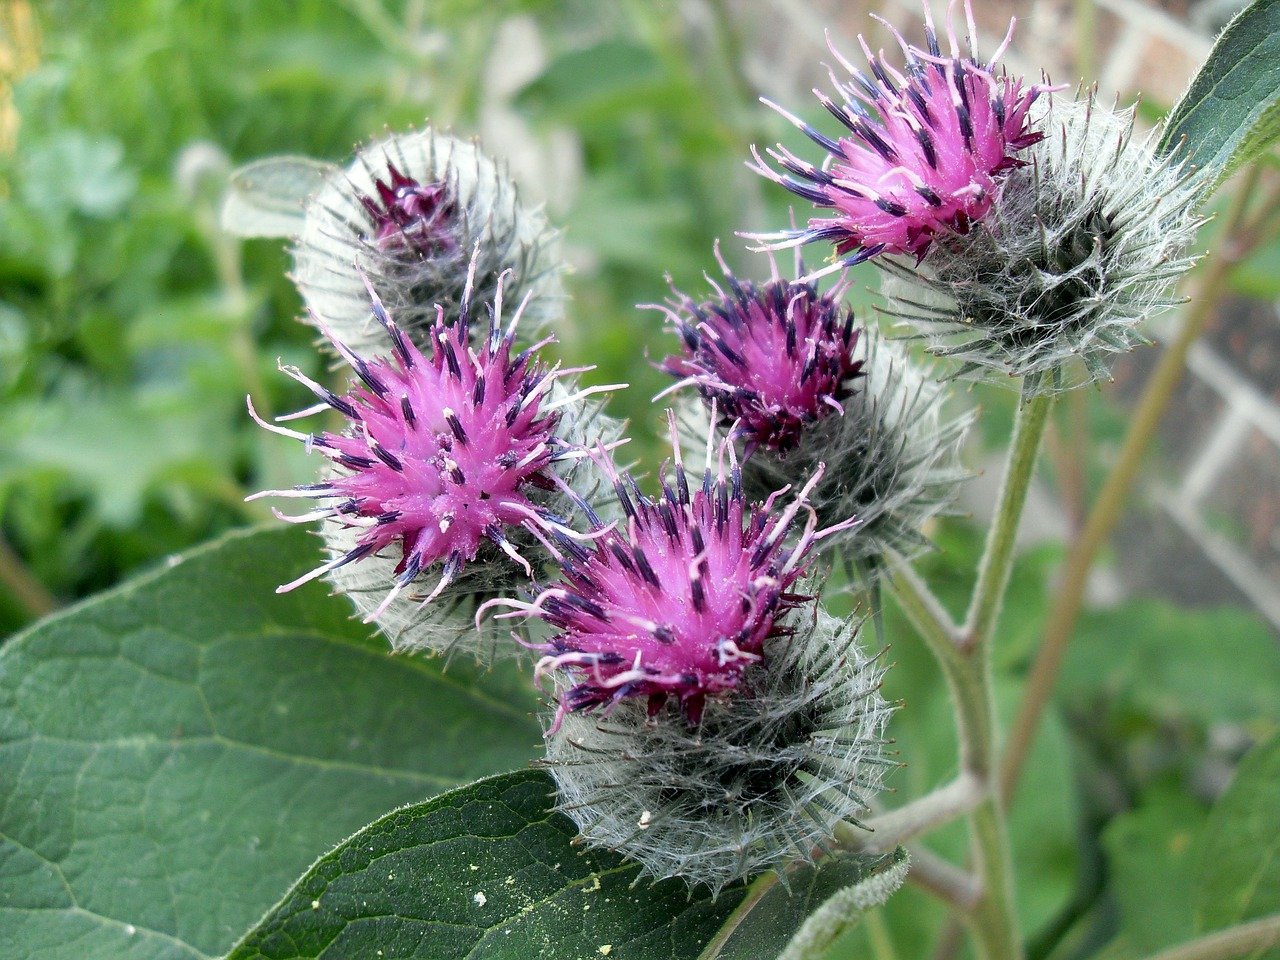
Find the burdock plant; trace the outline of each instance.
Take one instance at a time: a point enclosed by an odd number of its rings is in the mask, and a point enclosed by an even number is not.
[[[1009,73],[999,64],[1011,38],[983,57],[968,4],[886,54],[863,42],[864,64],[841,55],[811,121],[787,112],[808,142],[753,152],[752,167],[814,208],[803,225],[755,235],[771,256],[767,274],[739,277],[719,254],[704,291],[672,291],[660,309],[669,330],[671,460],[655,469],[624,462],[625,427],[606,416],[593,369],[565,364],[553,330],[565,311],[554,231],[478,146],[432,128],[376,139],[345,169],[295,158],[254,163],[233,178],[227,223],[242,233],[292,237],[300,299],[323,343],[280,370],[315,401],[293,415],[265,416],[266,391],[254,387],[253,419],[312,454],[307,482],[254,495],[307,504],[287,521],[319,525],[310,551],[276,532],[243,534],[7,642],[0,655],[0,949],[21,956],[401,957],[820,960],[841,932],[911,879],[963,921],[978,960],[1022,960],[1008,805],[1080,606],[1090,562],[1109,532],[1210,301],[1197,300],[1157,372],[1093,512],[1069,551],[1017,722],[1002,729],[995,720],[995,647],[1019,522],[1056,394],[1105,373],[1108,359],[1141,341],[1147,316],[1180,300],[1201,203],[1221,179],[1276,139],[1276,1],[1257,0],[1228,31],[1182,106],[1150,137],[1135,132],[1133,115]],[[1274,899],[1274,745],[1198,841],[1198,900],[1178,913],[1206,936],[1158,955],[1166,960],[1260,957],[1280,942]],[[973,413],[949,381],[977,375],[1021,388],[1001,484],[963,620],[957,621],[913,566],[966,474],[961,449]],[[1051,919],[1035,956],[1084,955],[1132,903],[1107,891]],[[937,788],[894,771],[930,759],[893,735],[905,717],[955,736],[954,779]],[[914,843],[919,836],[963,818],[970,850],[952,863]],[[875,315],[851,308],[852,264],[885,281]],[[947,693],[914,663],[896,677],[890,660],[920,642],[935,659]],[[1263,236],[1246,189],[1233,204],[1224,233]],[[321,858],[236,946],[230,942],[315,855]],[[107,849],[123,850],[127,882],[102,886]],[[878,954],[916,960],[880,926],[869,926]],[[1203,289],[1222,289],[1231,261],[1210,259]],[[395,808],[331,852],[368,811]],[[909,899],[886,917],[928,927]],[[484,661],[486,676],[447,659],[455,652]],[[882,316],[906,320],[914,332],[896,340]],[[897,704],[880,693],[884,678],[907,686]],[[950,703],[954,721],[912,711]],[[774,248],[797,248],[792,268],[779,267]],[[348,4],[381,25],[380,4]],[[1021,665],[1026,644],[997,658]],[[136,889],[158,898],[134,912]]]

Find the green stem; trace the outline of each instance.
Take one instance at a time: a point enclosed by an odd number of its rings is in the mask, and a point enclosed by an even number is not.
[[[1041,375],[1031,375],[1024,380],[1021,401],[1015,423],[1006,471],[998,498],[998,507],[988,536],[964,629],[964,646],[979,648],[989,639],[998,618],[1011,570],[1016,536],[1044,430],[1053,399],[1052,395],[1039,391]]]
[[[765,895],[779,880],[779,875],[775,872],[759,875],[750,885],[744,897],[699,956],[698,960],[714,960],[719,957],[724,947],[741,924]]]
[[[887,853],[909,840],[958,819],[973,810],[986,799],[985,783],[968,772],[962,772],[955,780],[909,803],[869,819],[863,829],[848,823],[837,824],[834,838],[841,848],[858,853]]]
[[[890,586],[899,604],[928,647],[940,661],[957,658],[961,635],[960,630],[946,610],[919,575],[909,564],[895,557],[891,564],[892,574]]]
[[[1280,944],[1280,912],[1209,934],[1200,938],[1162,951],[1148,958],[1148,960],[1232,960],[1250,955]]]
[[[970,920],[979,956],[987,960],[1016,960],[1022,955],[1014,908],[1011,851],[1002,805],[994,790],[998,733],[994,711],[991,641],[1011,572],[1016,536],[1053,397],[1040,391],[1040,377],[1035,375],[1025,378],[1005,472],[997,502],[997,510],[987,539],[964,628],[960,649],[964,655],[948,677],[956,703],[963,768],[983,780],[988,786],[987,797],[970,815],[973,866],[984,892]]]

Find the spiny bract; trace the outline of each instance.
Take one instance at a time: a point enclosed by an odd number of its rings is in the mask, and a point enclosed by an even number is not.
[[[1201,221],[1196,212],[1202,189],[1177,158],[1156,155],[1153,137],[1134,138],[1132,110],[1109,109],[1090,98],[1075,101],[1055,98],[1045,125],[1049,136],[1029,155],[1030,165],[1011,174],[992,214],[968,235],[936,244],[918,271],[902,263],[884,263],[893,278],[885,287],[891,311],[920,329],[934,354],[960,361],[959,375],[1005,374],[1020,377],[1041,373],[1043,390],[1073,386],[1082,378],[1063,366],[1075,356],[1083,361],[1085,380],[1106,377],[1108,357],[1146,341],[1140,326],[1145,319],[1179,302],[1175,284],[1197,259],[1188,252]]]
[[[716,248],[716,253],[728,291],[709,278],[716,296],[699,302],[673,288],[674,299],[666,306],[657,305],[681,338],[684,355],[665,358],[661,369],[680,379],[665,393],[688,386],[695,387],[706,403],[715,402],[722,427],[732,429],[734,438],[743,440],[748,457],[757,447],[778,450],[790,449],[817,421],[844,410],[842,404],[861,368],[852,351],[859,335],[852,310],[840,307],[845,284],[820,295],[816,283],[782,279],[774,260],[771,280],[761,285],[736,278]],[[797,257],[798,272],[804,268]]]
[[[879,693],[882,670],[857,646],[857,625],[836,620],[812,603],[787,615],[788,631],[765,644],[762,659],[748,665],[736,690],[710,699],[697,727],[668,711],[651,718],[639,702],[623,702],[608,715],[570,713],[549,736],[547,763],[559,787],[560,809],[576,822],[589,844],[618,851],[640,863],[645,873],[656,878],[679,876],[692,885],[704,884],[716,890],[766,869],[781,871],[792,861],[810,861],[827,844],[839,822],[857,819],[895,761],[887,755],[882,732],[891,710]]]
[[[582,545],[565,539],[561,546],[563,571],[560,582],[542,591],[531,603],[512,599],[491,602],[515,609],[501,617],[538,617],[557,632],[536,648],[545,652],[538,673],[568,671],[576,680],[562,691],[560,713],[612,708],[626,699],[643,698],[650,714],[657,715],[672,698],[687,722],[697,724],[708,698],[734,688],[746,667],[760,659],[765,642],[779,633],[778,618],[803,599],[792,592],[813,544],[843,527],[818,530],[813,515],[790,544],[787,537],[821,471],[784,508],[776,506],[786,491],[775,492],[761,503],[746,500],[731,445],[723,445],[718,468],[705,470],[700,486],[692,486],[677,453],[673,475],[662,479],[662,495],[651,500],[603,454],[596,459],[611,483],[624,518],[606,525],[583,503],[592,528]],[[732,463],[725,469],[726,451]]]
[[[926,50],[910,45],[890,26],[904,54],[904,76],[859,38],[872,75],[868,77],[831,46],[832,53],[852,78],[847,82],[830,75],[840,103],[815,89],[819,101],[852,134],[834,141],[780,107],[765,100],[830,155],[818,167],[779,145],[767,153],[785,172],[777,172],[755,153],[754,170],[833,214],[811,219],[806,227],[757,237],[775,248],[820,241],[833,243],[840,258],[829,270],[841,269],[882,252],[923,256],[937,237],[965,233],[987,214],[998,195],[1002,178],[1022,164],[1019,154],[1042,138],[1029,117],[1033,104],[1047,88],[995,73],[995,65],[1010,41],[1014,27],[988,62],[979,58],[972,12],[966,0],[965,11],[969,35],[969,56],[962,56],[954,27],[948,17],[949,53],[942,53],[927,2],[925,6]]]
[[[406,590],[424,590],[404,600],[428,604],[450,589],[450,601],[531,577],[535,571],[512,538],[535,547],[552,532],[572,535],[555,508],[570,505],[568,485],[556,470],[557,461],[575,461],[582,451],[560,437],[561,411],[581,404],[585,396],[604,387],[551,396],[559,377],[577,372],[543,368],[534,360],[539,343],[517,354],[513,346],[521,310],[504,329],[501,319],[501,292],[490,317],[487,335],[473,347],[468,324],[437,321],[421,350],[407,339],[370,289],[371,309],[391,345],[391,357],[364,358],[322,325],[332,345],[358,376],[347,395],[337,395],[291,366],[281,369],[313,391],[322,402],[285,420],[333,408],[349,421],[344,433],[305,434],[259,420],[264,427],[299,440],[328,457],[331,466],[322,482],[255,495],[313,498],[329,505],[290,520],[305,522],[320,519],[344,531],[328,538],[329,547],[344,546],[321,566],[280,589],[286,590],[364,560],[385,576],[380,602],[368,610],[367,577],[358,577],[349,585],[363,588],[354,598],[368,620],[381,622]],[[391,632],[392,642],[402,646],[431,646],[432,632]],[[394,567],[368,560],[396,551]],[[496,561],[508,574],[495,577],[491,568]],[[405,615],[392,613],[392,622],[399,623]]]
[[[503,274],[507,299],[516,303],[530,295],[522,332],[534,337],[546,322],[560,316],[564,299],[555,236],[539,210],[526,207],[504,169],[475,145],[429,128],[405,134],[393,134],[361,148],[349,168],[331,175],[306,204],[304,224],[295,246],[294,279],[313,318],[334,330],[355,352],[368,353],[382,349],[383,331],[370,318],[364,280],[368,280],[409,338],[422,347],[437,318],[437,306],[443,308],[445,323],[457,322],[466,294],[469,272],[475,273],[469,300],[475,303],[492,302]]]

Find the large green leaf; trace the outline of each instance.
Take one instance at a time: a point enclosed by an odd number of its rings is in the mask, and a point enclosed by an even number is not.
[[[637,881],[639,866],[618,856],[577,845],[573,821],[550,810],[555,783],[542,771],[525,771],[496,776],[386,815],[319,860],[259,925],[232,952],[228,960],[297,960],[380,957],[422,960],[509,958],[513,960],[609,957],[618,960],[676,960],[697,958],[742,901],[746,887],[737,884],[713,898],[706,888],[691,889],[681,880]],[[895,889],[905,873],[905,857],[899,855],[864,859],[844,858],[794,872],[789,891],[775,886],[737,929],[753,931],[754,953],[735,948],[717,956],[774,957],[809,916],[843,888],[865,880]]]
[[[1153,790],[1141,807],[1118,815],[1108,824],[1103,836],[1121,928],[1117,940],[1108,947],[1110,957],[1141,957],[1194,936],[1191,902],[1191,879],[1195,867],[1194,846],[1207,814],[1206,809],[1181,789],[1165,788]]]
[[[568,818],[548,810],[554,782],[539,770],[497,776],[386,815],[322,858],[231,954],[229,960],[376,957],[446,960],[453,958],[613,958],[617,960],[676,960],[695,957],[741,900],[744,887],[736,886],[713,900],[705,889],[691,892],[682,880],[635,884],[638,867],[616,856],[573,845],[577,830]]]
[[[313,585],[281,597],[273,589],[317,561],[317,541],[296,528],[235,534],[158,572],[52,618],[10,641],[0,653],[0,947],[3,959],[198,958],[222,954],[317,856],[379,814],[485,774],[526,764],[540,735],[529,715],[531,698],[514,674],[490,675],[477,687],[464,670],[441,671],[429,662],[387,656],[365,626],[350,620],[348,605]]]
[[[1256,0],[1234,18],[1217,41],[1207,61],[1169,117],[1159,148],[1166,153],[1177,149],[1216,183],[1264,151],[1280,136],[1280,0]]]
[[[1195,886],[1195,919],[1198,930],[1209,931],[1280,911],[1280,829],[1276,829],[1280,806],[1280,737],[1275,737],[1252,751],[1242,763],[1230,788],[1215,806],[1197,845],[1198,867]]]

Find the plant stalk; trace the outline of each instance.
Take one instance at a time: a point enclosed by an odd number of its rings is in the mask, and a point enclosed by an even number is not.
[[[986,798],[985,783],[977,777],[967,772],[962,772],[954,781],[898,808],[868,819],[864,829],[848,823],[837,824],[835,840],[842,849],[862,853],[888,853],[904,842],[953,821],[970,812]]]
[[[1040,375],[1025,378],[994,520],[987,539],[964,627],[961,650],[965,653],[951,682],[959,719],[963,768],[987,782],[987,796],[970,815],[973,867],[984,892],[970,919],[977,952],[984,960],[1017,960],[1023,955],[1015,912],[1010,843],[1002,804],[995,788],[998,731],[994,710],[991,642],[1011,572],[1016,536],[1053,398],[1040,390]]]
[[[1151,956],[1146,960],[1233,960],[1254,954],[1280,944],[1280,912],[1221,930],[1165,950]]]
[[[1038,390],[1042,375],[1034,374],[1025,378],[1005,474],[998,498],[997,511],[988,535],[964,629],[963,647],[978,648],[988,641],[998,618],[1011,571],[1017,532],[1053,397]]]

